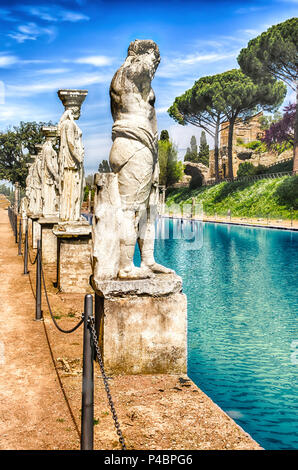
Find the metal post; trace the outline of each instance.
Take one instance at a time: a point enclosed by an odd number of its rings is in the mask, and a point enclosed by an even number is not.
[[[18,243],[18,234],[17,219],[17,215],[18,214],[14,213],[14,229],[15,239],[15,243]]]
[[[93,439],[94,417],[94,380],[93,359],[94,357],[92,340],[90,328],[88,326],[89,319],[93,314],[93,298],[91,294],[87,294],[85,297],[84,306],[84,325],[83,348],[83,369],[82,392],[81,433],[81,450],[93,450]]]
[[[28,220],[27,218],[26,225],[25,235],[24,248],[24,274],[28,274]]]
[[[22,255],[22,230],[21,219],[20,217],[19,224],[19,231],[18,248],[18,255]]]
[[[36,276],[36,312],[35,319],[38,320],[42,320],[41,301],[41,257],[40,240],[37,240],[37,247]]]

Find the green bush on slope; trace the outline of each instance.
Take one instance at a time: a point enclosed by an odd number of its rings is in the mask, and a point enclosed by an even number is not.
[[[205,215],[226,214],[230,208],[233,216],[240,217],[265,217],[268,215],[273,218],[291,218],[292,208],[294,209],[293,214],[294,219],[298,219],[298,176],[284,176],[284,177],[273,179],[264,179],[253,182],[244,181],[231,183],[223,182],[211,187],[206,186],[196,189],[182,188],[172,189],[168,190],[166,203],[169,208],[174,204],[191,204],[194,196],[196,204],[202,204]]]

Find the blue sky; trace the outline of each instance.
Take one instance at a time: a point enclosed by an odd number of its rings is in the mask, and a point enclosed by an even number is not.
[[[190,126],[183,127],[175,124],[166,111],[176,97],[192,86],[195,80],[203,76],[222,72],[238,66],[236,58],[241,48],[246,46],[248,41],[272,25],[298,15],[298,0],[220,1],[161,0],[135,1],[59,0],[51,2],[21,1],[0,1],[0,129],[4,130],[7,126],[18,124],[20,120],[58,121],[63,111],[62,105],[57,96],[58,88],[86,88],[89,92],[83,105],[79,125],[83,131],[86,174],[96,171],[100,161],[108,156],[111,143],[111,131],[112,121],[109,104],[109,86],[113,75],[125,59],[128,45],[133,39],[153,39],[160,48],[161,62],[152,85],[156,95],[156,106],[159,131],[166,128],[179,149],[179,157],[183,156],[193,134],[199,139],[200,129]],[[294,101],[294,94],[289,92],[285,102]]]

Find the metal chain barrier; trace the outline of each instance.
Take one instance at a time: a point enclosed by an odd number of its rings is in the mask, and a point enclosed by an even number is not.
[[[43,270],[41,244],[39,239],[37,242],[37,252],[34,261],[32,261],[28,244],[28,226],[27,224],[24,241],[24,274],[28,274],[26,261],[28,256],[31,264],[33,265],[37,263],[36,272],[36,320],[42,320],[41,299],[42,283],[49,312],[55,326],[60,332],[68,334],[76,331],[85,321],[84,332],[83,374],[82,395],[81,443],[81,450],[93,450],[93,425],[94,407],[93,398],[94,390],[93,367],[94,356],[93,349],[95,349],[103,380],[104,385],[116,430],[122,450],[127,450],[114,405],[105,371],[95,328],[95,320],[92,312],[93,306],[92,297],[89,293],[85,297],[85,303],[84,312],[81,319],[73,328],[66,330],[60,327],[55,318],[50,304]],[[9,220],[13,229],[17,234],[17,221],[10,207],[8,211]],[[21,245],[22,238],[18,241]],[[21,226],[19,232],[21,235]]]
[[[97,338],[97,334],[96,334],[94,317],[90,317],[89,322],[92,338],[93,343],[100,368],[103,379],[105,389],[107,394],[108,400],[112,414],[113,419],[117,434],[119,438],[119,441],[123,450],[127,450],[118,419],[115,409],[110,390],[107,378],[105,372],[102,358]]]
[[[69,330],[62,329],[58,324],[53,314],[50,304],[46,287],[44,273],[41,259],[40,261],[41,265],[41,269],[42,279],[45,295],[49,312],[54,324],[56,327],[60,332],[68,334],[73,332],[80,327],[81,323],[82,324],[84,320],[83,314],[81,319],[76,326]],[[39,249],[37,255],[41,258]]]
[[[38,255],[38,252],[37,252],[34,260],[33,262],[30,254],[30,250],[28,246],[28,254],[29,260],[32,266],[33,265],[36,263]]]

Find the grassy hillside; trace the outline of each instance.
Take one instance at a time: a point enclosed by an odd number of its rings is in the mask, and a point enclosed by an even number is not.
[[[191,204],[193,196],[197,203],[202,203],[205,215],[226,214],[230,208],[232,216],[243,217],[265,217],[269,214],[271,218],[291,218],[291,208],[293,208],[293,218],[298,220],[298,176],[284,176],[284,177],[273,179],[264,179],[253,182],[236,182],[232,183],[224,182],[211,187],[203,187],[191,190],[187,188],[168,189],[166,203],[169,209],[172,204],[182,205],[184,203]]]

